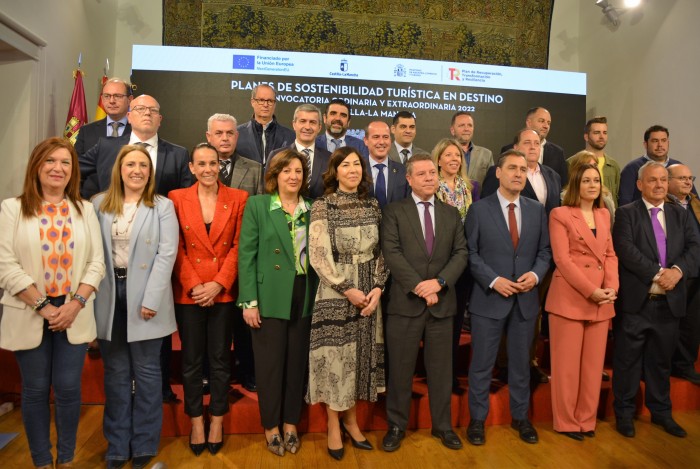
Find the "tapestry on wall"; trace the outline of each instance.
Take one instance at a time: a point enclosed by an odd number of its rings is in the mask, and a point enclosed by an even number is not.
[[[259,49],[412,58],[538,68],[546,68],[553,0],[264,0],[164,0],[164,45]]]

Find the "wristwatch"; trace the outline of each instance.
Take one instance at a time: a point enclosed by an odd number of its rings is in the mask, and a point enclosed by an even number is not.
[[[444,288],[446,285],[446,281],[441,277],[437,277],[436,279],[441,288]]]

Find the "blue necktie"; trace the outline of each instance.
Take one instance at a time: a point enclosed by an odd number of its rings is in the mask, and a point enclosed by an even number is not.
[[[340,139],[331,139],[331,143],[333,144],[333,148],[328,150],[331,152],[331,153],[339,148],[343,147],[342,146],[342,140]]]
[[[381,209],[387,204],[386,191],[386,183],[384,175],[383,170],[386,166],[385,164],[380,163],[373,165],[378,171],[375,186],[375,196],[379,203]]]

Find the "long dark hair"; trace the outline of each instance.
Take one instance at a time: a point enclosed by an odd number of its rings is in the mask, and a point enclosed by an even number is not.
[[[335,150],[330,158],[327,171],[323,175],[323,179],[325,187],[324,195],[328,195],[336,192],[339,187],[338,174],[337,170],[340,165],[346,158],[352,154],[357,154],[362,168],[362,178],[357,190],[359,199],[363,199],[368,198],[372,181],[367,169],[367,165],[364,159],[355,148],[346,146]]]

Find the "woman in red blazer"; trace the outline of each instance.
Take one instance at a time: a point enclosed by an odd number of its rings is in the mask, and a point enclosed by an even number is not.
[[[561,207],[552,210],[549,223],[551,246],[556,266],[545,307],[549,314],[552,373],[551,377],[554,430],[578,441],[594,435],[609,321],[615,315],[614,304],[619,286],[618,263],[613,247],[609,214],[602,199],[602,179],[597,166],[585,164],[578,167],[571,176]]]
[[[173,273],[173,290],[179,334],[182,342],[182,362],[185,411],[191,418],[190,448],[197,457],[207,447],[212,454],[216,454],[223,444],[223,416],[228,410],[228,394],[230,374],[230,348],[233,307],[237,294],[238,243],[242,218],[248,194],[244,191],[228,187],[219,182],[219,162],[216,148],[206,143],[196,145],[192,152],[189,167],[197,180],[193,187],[171,191],[168,197],[173,201],[180,227],[180,237],[177,257]],[[205,352],[209,360],[211,397],[209,407],[211,417],[208,437],[205,437],[203,409],[202,365]]]

